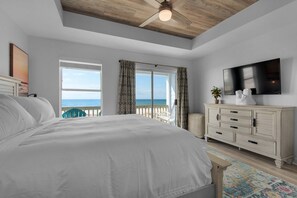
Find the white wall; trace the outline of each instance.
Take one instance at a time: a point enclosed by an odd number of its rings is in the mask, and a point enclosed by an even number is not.
[[[9,74],[9,43],[13,43],[19,47],[20,48],[27,52],[28,50],[28,40],[27,36],[13,21],[0,10],[0,75],[3,75],[8,76]]]
[[[213,102],[210,92],[211,86],[217,86],[223,88],[223,69],[250,63],[276,58],[281,58],[281,71],[282,95],[269,95],[253,96],[256,100],[257,104],[272,105],[278,105],[293,106],[297,107],[297,35],[297,24],[295,23],[281,27],[276,26],[270,31],[257,35],[253,38],[225,48],[225,49],[214,52],[210,55],[202,57],[197,60],[193,61],[193,69],[195,77],[194,86],[194,102],[195,100],[194,109],[195,111],[204,112],[204,108],[203,103],[208,103]],[[295,112],[295,163],[297,159],[297,116]],[[223,96],[224,103],[235,103],[235,96]],[[267,16],[266,24],[272,23]]]
[[[191,74],[191,62],[189,61],[177,59],[170,57],[164,57],[133,53],[131,52],[106,48],[101,47],[48,39],[33,37],[29,37],[30,70],[30,92],[35,93],[46,98],[48,98],[53,105],[57,114],[59,111],[59,59],[70,59],[90,61],[96,61],[102,63],[102,70],[103,74],[102,78],[103,98],[103,114],[106,115],[116,114],[119,68],[119,60],[124,59],[144,62],[157,63],[167,65],[174,65],[187,66],[189,70],[189,89],[192,90],[193,81]],[[191,91],[189,96],[190,104],[190,110],[193,109],[193,100],[194,96]]]

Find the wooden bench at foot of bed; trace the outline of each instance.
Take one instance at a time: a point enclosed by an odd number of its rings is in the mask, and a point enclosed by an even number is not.
[[[216,191],[216,198],[222,198],[223,196],[223,171],[226,170],[227,167],[231,165],[228,161],[222,159],[208,152],[208,155],[212,163],[213,168],[212,168],[211,172],[212,176],[212,181],[215,185]]]

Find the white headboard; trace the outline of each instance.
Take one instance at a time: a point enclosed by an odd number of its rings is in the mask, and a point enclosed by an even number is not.
[[[11,77],[3,76],[0,75],[0,94],[11,95],[18,96],[18,94],[19,84],[22,82],[19,80],[15,79]]]

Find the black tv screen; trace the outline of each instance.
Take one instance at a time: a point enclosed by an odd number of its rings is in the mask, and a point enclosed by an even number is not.
[[[226,69],[223,70],[224,88],[224,95],[234,95],[236,90],[242,90],[247,88],[251,90],[253,95],[272,94],[281,94],[281,85],[280,62],[280,58],[251,64],[250,64],[232,68]]]

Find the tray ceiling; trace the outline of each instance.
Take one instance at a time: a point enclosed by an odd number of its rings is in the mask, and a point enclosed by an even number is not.
[[[143,28],[176,36],[192,39],[233,15],[246,8],[256,2],[258,0],[171,0],[174,9],[189,19],[192,23],[188,26],[172,19],[166,22],[163,22],[157,19]],[[64,10],[94,17],[137,27],[150,17],[156,13],[159,10],[149,4],[144,0],[61,0],[62,5]],[[162,2],[162,0],[158,0],[158,2]]]

